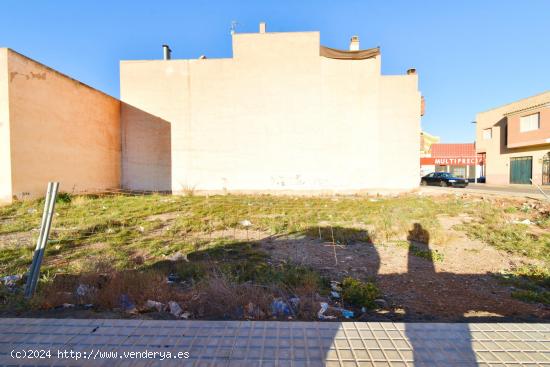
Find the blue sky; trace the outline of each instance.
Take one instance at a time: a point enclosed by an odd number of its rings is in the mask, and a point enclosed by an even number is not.
[[[426,114],[422,120],[423,129],[442,138],[442,142],[470,142],[474,140],[475,125],[471,124],[478,112],[550,89],[550,0],[381,1],[165,1],[161,0],[149,1],[31,1],[0,0],[0,47],[9,47],[114,96],[119,96],[118,60],[161,58],[161,44],[168,43],[173,51],[173,58],[195,58],[203,54],[209,57],[229,57],[231,53],[230,23],[237,20],[239,32],[256,32],[260,21],[267,21],[268,31],[287,31],[320,30],[322,45],[346,49],[351,35],[359,34],[362,48],[381,46],[383,74],[401,74],[411,67],[417,68],[420,79],[420,88],[427,101]]]

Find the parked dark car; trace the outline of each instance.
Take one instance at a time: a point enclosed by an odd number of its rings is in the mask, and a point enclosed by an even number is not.
[[[477,184],[478,183],[485,183],[485,176],[481,176],[477,178]],[[470,178],[469,177],[468,182],[473,183],[475,183],[476,182],[475,178]]]
[[[468,180],[466,179],[455,177],[450,173],[445,172],[433,172],[421,178],[421,186],[434,185],[445,187],[449,186],[456,187],[466,187],[468,184]]]

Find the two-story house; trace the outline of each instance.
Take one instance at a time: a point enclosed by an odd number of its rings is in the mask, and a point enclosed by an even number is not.
[[[541,185],[550,185],[550,90],[546,92],[477,114],[476,151],[484,156],[486,178],[487,184],[531,184],[531,180],[535,183]]]

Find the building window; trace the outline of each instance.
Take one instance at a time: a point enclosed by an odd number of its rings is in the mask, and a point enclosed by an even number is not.
[[[520,117],[520,132],[525,132],[537,130],[540,128],[540,117],[539,113],[535,113],[527,116],[524,116]]]
[[[483,130],[483,140],[490,140],[492,137],[492,129],[490,128]]]

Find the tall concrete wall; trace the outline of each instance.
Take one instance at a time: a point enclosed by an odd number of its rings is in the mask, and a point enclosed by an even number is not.
[[[122,167],[122,188],[136,190],[171,191],[171,144],[170,123],[125,103],[121,103]]]
[[[120,113],[120,101],[83,84],[13,51],[2,49],[3,54],[7,52],[8,68],[10,128],[11,132],[11,157],[12,193],[18,197],[34,197],[44,195],[47,181],[60,181],[60,190],[67,192],[114,188],[120,187],[121,157]]]
[[[10,140],[9,109],[8,84],[8,50],[4,48],[0,48],[0,203],[5,202],[10,202],[12,198],[11,167]]]
[[[421,94],[417,91],[418,75],[406,75],[384,76],[380,77],[379,114],[378,124],[379,128],[378,138],[380,143],[379,149],[380,178],[381,187],[396,189],[402,188],[415,187],[419,184],[420,176],[420,152],[419,148],[420,134]]]
[[[380,57],[363,60],[337,60],[319,56],[319,32],[287,33],[237,34],[233,36],[234,57],[230,59],[131,61],[121,62],[121,100],[172,123],[172,191],[179,192],[192,189],[214,191],[287,191],[342,192],[393,188],[400,190],[412,189],[418,185],[419,174],[420,98],[415,75],[387,77],[380,74]]]
[[[535,182],[540,185],[542,182],[542,157],[550,152],[550,144],[528,146],[517,148],[508,148],[506,142],[506,127],[508,123],[508,119],[505,114],[515,111],[526,109],[530,107],[546,103],[550,103],[550,91],[549,91],[486,111],[477,114],[476,121],[476,151],[479,153],[486,153],[486,182],[490,184],[505,185],[510,183],[510,158],[517,157],[532,156],[533,160],[532,175]],[[492,128],[492,138],[489,140],[484,140],[483,135],[483,131],[488,128]]]

